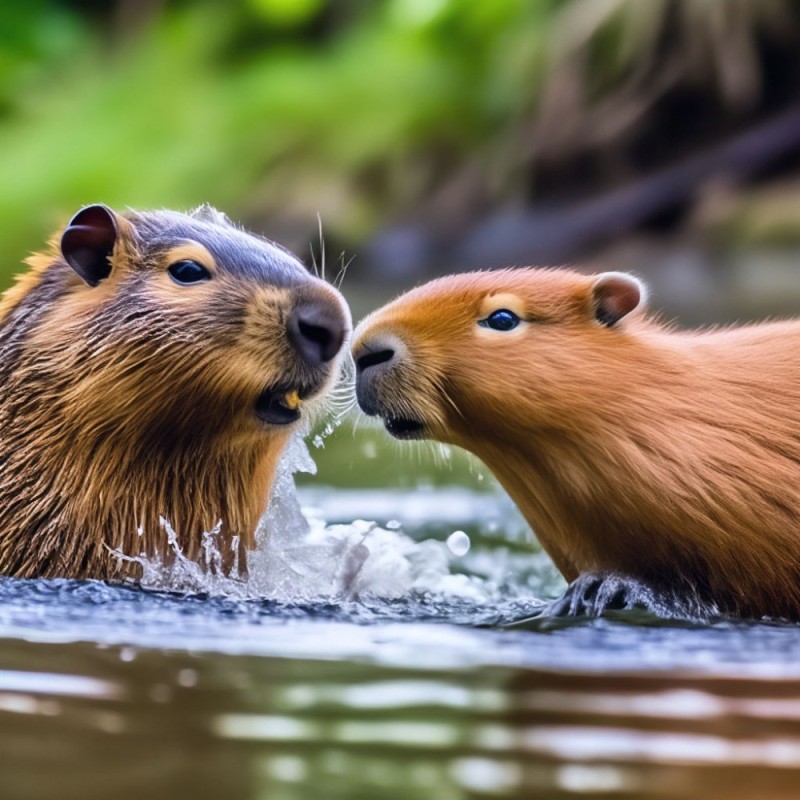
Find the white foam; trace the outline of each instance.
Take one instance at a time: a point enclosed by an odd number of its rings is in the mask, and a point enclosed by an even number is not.
[[[293,439],[280,463],[268,508],[256,533],[256,547],[248,556],[248,578],[227,577],[218,568],[222,561],[218,545],[219,526],[203,536],[204,563],[198,564],[184,557],[177,546],[178,538],[167,520],[161,522],[174,556],[172,563],[117,552],[116,556],[142,565],[141,585],[151,589],[228,595],[243,598],[260,598],[291,602],[308,602],[337,599],[372,598],[399,598],[415,594],[430,594],[481,601],[489,598],[495,590],[491,582],[451,572],[450,565],[454,555],[444,542],[429,540],[416,542],[394,525],[380,526],[373,522],[362,520],[330,525],[320,516],[301,508],[294,481],[295,472],[316,473],[316,467],[303,439],[299,435]]]

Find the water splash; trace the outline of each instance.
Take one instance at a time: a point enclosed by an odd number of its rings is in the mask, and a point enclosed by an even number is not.
[[[458,530],[453,532],[447,539],[446,542],[448,548],[453,554],[460,557],[465,555],[468,553],[471,546],[471,542],[468,535],[463,531]]]
[[[319,515],[301,508],[294,480],[296,472],[316,473],[316,466],[303,439],[297,435],[291,442],[279,465],[269,505],[256,534],[256,547],[248,556],[248,578],[225,576],[220,568],[224,560],[219,541],[220,524],[203,535],[203,559],[197,563],[185,557],[180,550],[177,536],[167,519],[160,521],[174,557],[168,563],[161,559],[115,553],[116,557],[141,564],[141,585],[148,589],[219,595],[248,599],[266,599],[289,603],[299,603],[354,599],[398,599],[411,596],[430,595],[481,602],[496,596],[497,588],[493,581],[451,572],[451,563],[456,556],[445,543],[436,540],[414,541],[394,523],[382,527],[371,521],[357,520],[344,524],[329,524]]]

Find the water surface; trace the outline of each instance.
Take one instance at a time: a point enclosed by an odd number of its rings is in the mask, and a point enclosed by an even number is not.
[[[541,617],[541,602],[564,586],[532,542],[513,506],[495,489],[482,484],[352,490],[305,487],[298,498],[284,473],[247,583],[212,577],[188,565],[146,565],[144,588],[88,582],[0,580],[0,799],[27,798],[406,798],[440,800],[489,797],[780,798],[800,796],[800,628],[790,624],[715,621],[703,625],[660,620],[639,612],[620,612],[598,620],[555,620]],[[468,554],[456,556],[444,542],[455,531],[464,531],[472,542]]]

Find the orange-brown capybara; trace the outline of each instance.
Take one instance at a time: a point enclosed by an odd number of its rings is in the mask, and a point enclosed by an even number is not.
[[[448,276],[413,290],[366,318],[354,334],[358,400],[364,412],[382,417],[389,432],[399,438],[428,438],[464,447],[483,460],[519,506],[544,547],[567,580],[574,582],[554,611],[598,613],[605,608],[641,602],[660,611],[672,606],[687,613],[800,618],[800,320],[683,333],[649,319],[644,311],[644,286],[632,276],[612,272],[589,277],[569,270],[515,269]]]

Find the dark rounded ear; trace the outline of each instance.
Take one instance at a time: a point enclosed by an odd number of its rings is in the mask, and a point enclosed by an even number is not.
[[[626,273],[616,272],[609,272],[598,275],[592,286],[593,312],[597,321],[606,326],[611,327],[633,311],[644,305],[646,298],[646,289],[643,283],[633,276]]]
[[[118,227],[114,211],[103,205],[92,205],[81,210],[72,219],[62,235],[61,242],[61,251],[66,261],[79,276],[90,286],[95,286],[109,275],[111,270],[110,258],[118,235]]]

